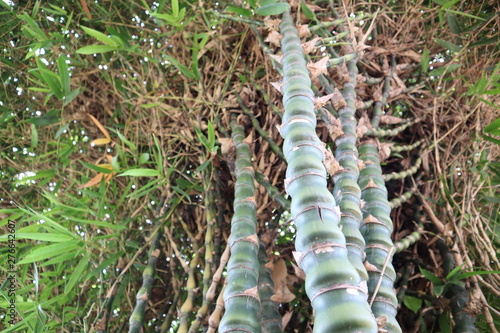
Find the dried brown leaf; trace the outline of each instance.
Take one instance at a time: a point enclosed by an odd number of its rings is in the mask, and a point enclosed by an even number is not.
[[[282,46],[281,45],[280,43],[283,36],[276,31],[272,29],[265,40],[265,42],[268,42],[278,47]]]
[[[290,291],[286,283],[288,274],[286,264],[282,258],[273,263],[273,267],[271,269],[271,276],[274,283],[274,295],[270,297],[272,301],[282,303],[287,303],[294,299],[295,295]]]
[[[298,25],[297,29],[299,34],[299,38],[306,38],[312,35],[307,24],[303,24],[305,25]]]
[[[279,82],[270,82],[271,85],[277,90],[281,93],[282,93],[282,89],[283,83]]]
[[[378,187],[375,182],[374,182],[372,178],[370,178],[367,185],[365,186],[363,190],[370,188],[378,188]]]
[[[379,272],[379,270],[376,266],[372,264],[367,260],[365,260],[364,265],[367,271],[378,272]]]
[[[328,112],[327,113],[327,117],[328,115],[329,122],[327,125],[328,130],[332,141],[335,141],[339,136],[344,135],[342,128],[340,119],[336,118]]]
[[[316,47],[317,42],[321,40],[321,38],[320,37],[316,37],[311,40],[307,42],[302,44],[302,48],[303,48],[305,54],[310,54]]]
[[[334,175],[340,171],[344,169],[335,158],[332,152],[328,149],[324,143],[322,143],[321,148],[321,149],[323,153],[323,163],[329,175],[333,176]]]
[[[334,95],[333,93],[322,97],[317,97],[313,98],[313,100],[315,108],[316,109],[322,108]]]
[[[336,110],[338,110],[343,107],[347,105],[347,104],[342,95],[340,91],[336,88],[335,87],[333,94],[332,102],[335,109]]]
[[[278,55],[270,54],[269,56],[277,62],[277,63],[282,64],[283,56],[284,55]]]
[[[391,147],[395,144],[394,143],[384,142],[379,144],[379,154],[381,162],[386,160],[390,155],[391,151]]]
[[[218,140],[221,144],[221,152],[224,157],[227,157],[230,153],[230,152],[235,150],[234,144],[232,139],[230,138],[218,138]]]
[[[299,267],[293,263],[291,263],[293,268],[294,268],[295,275],[299,278],[303,280],[305,280],[305,272]]]
[[[311,74],[311,78],[313,79],[317,77],[321,74],[327,74],[328,70],[327,67],[329,60],[329,58],[330,57],[326,56],[314,63],[310,62],[307,66]]]
[[[282,328],[285,329],[289,322],[292,317],[293,313],[293,311],[287,311],[282,317]]]
[[[392,116],[388,115],[382,115],[380,121],[383,124],[397,124],[401,122],[402,120],[402,118]]]
[[[268,17],[267,16],[264,20],[264,27],[270,31],[277,31],[279,30],[279,26],[281,22],[281,20],[279,19],[271,19]]]

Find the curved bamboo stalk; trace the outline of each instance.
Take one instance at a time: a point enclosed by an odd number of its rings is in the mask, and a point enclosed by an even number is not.
[[[387,197],[387,191],[382,175],[376,139],[368,139],[359,148],[360,157],[366,166],[360,172],[359,184],[362,189],[361,197],[365,202],[364,209],[364,221],[360,230],[366,241],[365,251],[369,277],[368,285],[372,306],[372,310],[377,318],[385,318],[385,324],[383,328],[389,332],[402,332],[396,320],[397,308],[397,299],[393,287],[396,275],[392,262],[393,242],[391,238],[393,226],[390,216],[391,209]],[[382,274],[380,288],[376,287]]]
[[[413,188],[399,196],[394,198],[390,200],[389,204],[391,209],[394,209],[399,207],[413,196],[416,190],[416,188]]]
[[[394,244],[394,249],[395,253],[399,253],[408,248],[419,240],[422,234],[423,227],[423,223],[418,225],[418,230],[415,231],[396,242]]]
[[[395,136],[403,131],[410,126],[420,121],[422,119],[418,118],[416,118],[413,120],[405,123],[399,126],[392,129],[383,129],[377,128],[371,129],[365,134],[369,136],[382,137]],[[377,107],[378,102],[376,102],[374,108]]]
[[[212,167],[210,166],[205,169],[203,181],[204,185],[205,193],[206,221],[207,225],[205,233],[205,253],[204,262],[205,264],[203,274],[203,289],[202,293],[203,297],[202,306],[198,309],[195,320],[191,325],[188,332],[191,333],[199,332],[199,326],[206,315],[211,301],[207,296],[210,285],[212,274],[211,270],[213,261],[213,247],[214,225],[216,221],[216,211],[214,201],[214,196],[215,190],[211,181]]]
[[[365,254],[364,252],[365,242],[359,230],[362,219],[361,204],[361,190],[358,184],[359,173],[358,160],[358,150],[356,146],[357,138],[356,130],[357,122],[355,116],[356,110],[355,105],[357,96],[355,90],[358,72],[357,58],[348,62],[349,81],[344,83],[342,95],[346,104],[338,110],[339,118],[343,134],[338,137],[335,141],[336,145],[335,157],[340,165],[339,171],[333,175],[334,187],[333,193],[336,201],[339,203],[342,214],[341,219],[342,231],[346,238],[347,248],[349,251],[349,259],[358,272],[363,281],[367,281],[368,277],[366,269],[363,263]]]
[[[177,333],[184,333],[188,331],[188,317],[193,309],[193,306],[196,286],[195,272],[195,268],[197,267],[199,260],[199,254],[195,253],[189,265],[188,278],[186,286],[187,292],[187,296],[179,311],[180,312],[179,317],[180,324]]]
[[[259,266],[257,255],[259,246],[256,231],[256,212],[254,176],[254,172],[251,161],[250,149],[248,143],[244,142],[245,134],[242,126],[238,125],[236,119],[232,118],[231,125],[233,142],[236,148],[235,175],[236,175],[234,209],[234,213],[231,223],[231,235],[229,241],[229,245],[231,249],[231,254],[228,265],[227,284],[224,293],[224,302],[226,310],[219,327],[221,333],[237,331],[260,333],[261,329],[258,314],[261,306],[257,289]]]
[[[393,153],[397,153],[401,152],[410,151],[417,147],[421,145],[424,141],[425,140],[421,139],[410,145],[406,145],[392,146],[391,149],[391,154]]]
[[[149,297],[154,279],[156,262],[161,251],[158,248],[160,236],[159,232],[155,233],[151,242],[151,250],[148,263],[143,272],[143,282],[142,286],[138,292],[136,298],[136,305],[131,315],[129,322],[129,333],[140,333],[145,323],[144,316],[145,309],[149,299]]]
[[[389,174],[385,174],[383,177],[385,181],[402,179],[406,177],[410,176],[416,173],[418,170],[422,162],[422,158],[420,155],[415,162],[413,166],[406,170],[398,172],[393,172]]]
[[[294,26],[290,12],[285,12],[281,23],[284,77],[283,82],[283,104],[285,108],[281,133],[284,139],[284,153],[289,164],[286,172],[285,189],[292,196],[291,211],[297,230],[295,245],[296,249],[295,256],[300,267],[304,270],[306,277],[305,287],[315,312],[314,332],[377,332],[377,326],[367,303],[366,291],[356,269],[350,264],[344,236],[339,228],[340,212],[332,195],[326,187],[326,172],[322,161],[324,157],[322,144],[315,132],[316,122],[310,78],[297,30]]]

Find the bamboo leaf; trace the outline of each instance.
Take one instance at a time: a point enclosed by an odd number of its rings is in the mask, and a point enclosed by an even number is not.
[[[83,161],[79,161],[83,166],[92,170],[100,173],[109,174],[113,172],[111,169],[106,168],[91,164]]]
[[[256,14],[262,16],[280,15],[281,14],[289,10],[290,10],[290,5],[287,3],[276,2],[278,3],[271,3],[260,7],[256,10]]]
[[[42,241],[52,242],[56,243],[61,242],[67,242],[76,238],[66,234],[54,233],[22,233],[18,232],[17,234],[16,232],[16,238],[21,239],[28,239]],[[3,235],[1,236],[0,237],[0,241],[7,239],[7,235]]]
[[[445,48],[458,53],[461,49],[461,47],[452,43],[448,41],[436,38],[435,41],[436,43]]]
[[[89,264],[89,258],[90,258],[89,254],[85,254],[82,258],[71,274],[68,282],[65,287],[64,292],[66,294],[68,294],[73,288],[76,285],[77,281],[81,278],[83,273],[86,269],[88,264]]]
[[[67,96],[70,92],[70,77],[67,63],[66,62],[67,58],[64,55],[60,54],[57,61],[59,71],[59,75],[63,92],[64,96]]]
[[[422,306],[422,299],[415,297],[407,295],[405,295],[403,299],[403,302],[406,307],[415,313],[419,313],[418,312]]]
[[[115,48],[119,47],[119,45],[116,41],[109,37],[105,34],[93,29],[80,25],[81,28],[89,35],[102,42],[111,47]]]
[[[18,262],[18,266],[19,265],[30,263],[43,260],[63,253],[70,252],[80,247],[83,243],[73,240],[71,241],[58,243],[49,245],[43,245],[39,246],[25,257],[25,258]]]
[[[155,169],[151,169],[139,168],[138,169],[134,169],[128,170],[118,175],[119,176],[124,176],[143,177],[155,177],[160,175],[159,171]]]
[[[228,6],[225,10],[225,12],[230,13],[235,13],[242,16],[247,17],[251,17],[252,15],[252,11],[241,7],[232,6]]]
[[[435,285],[444,285],[444,284],[439,278],[429,271],[419,267],[420,272],[431,282]]]
[[[77,50],[76,52],[80,54],[96,54],[109,52],[118,50],[118,48],[116,47],[111,46],[107,45],[88,45],[90,46],[85,46]]]

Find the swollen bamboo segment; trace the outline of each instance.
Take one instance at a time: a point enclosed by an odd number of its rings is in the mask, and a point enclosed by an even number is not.
[[[359,147],[360,156],[366,166],[360,172],[359,184],[362,189],[361,197],[365,202],[363,209],[364,213],[364,219],[361,230],[366,242],[365,251],[369,276],[368,286],[372,310],[375,316],[385,323],[382,327],[389,332],[402,332],[396,320],[397,308],[397,299],[393,287],[396,275],[392,262],[393,244],[391,237],[393,226],[390,214],[391,208],[387,199],[387,191],[381,170],[376,139],[369,139]],[[381,280],[380,286],[378,288],[379,280]]]
[[[368,279],[367,272],[363,264],[365,243],[359,229],[362,218],[361,205],[361,190],[358,184],[359,171],[358,164],[358,151],[356,146],[357,138],[356,130],[357,122],[355,116],[355,112],[356,94],[355,89],[358,71],[357,66],[357,60],[354,59],[348,62],[349,80],[344,83],[343,95],[346,105],[340,108],[338,112],[343,134],[336,139],[336,149],[335,156],[341,167],[337,173],[333,175],[335,185],[333,191],[335,198],[339,203],[342,214],[341,220],[342,230],[346,238],[350,261],[354,266],[364,281]]]
[[[236,175],[234,209],[234,213],[231,224],[231,235],[229,241],[229,245],[231,249],[231,256],[228,263],[227,274],[227,283],[224,293],[225,312],[219,327],[219,332],[261,332],[261,327],[258,315],[260,308],[260,302],[257,288],[259,271],[258,250],[259,246],[256,231],[256,213],[254,176],[249,145],[243,141],[245,137],[243,129],[234,119],[231,124],[233,142],[236,148],[235,175]]]
[[[281,23],[283,62],[283,102],[285,110],[281,132],[284,139],[284,153],[288,163],[285,182],[286,191],[291,195],[291,212],[297,228],[295,257],[300,267],[304,270],[306,277],[306,290],[315,312],[314,332],[377,332],[377,326],[368,305],[366,290],[358,273],[349,261],[345,239],[339,227],[340,210],[326,185],[326,172],[322,161],[324,157],[322,144],[315,132],[316,120],[310,79],[299,37],[289,13],[285,13]]]

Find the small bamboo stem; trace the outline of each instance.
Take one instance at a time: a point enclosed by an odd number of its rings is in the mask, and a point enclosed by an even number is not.
[[[395,71],[396,63],[396,56],[394,53],[391,58],[391,70],[387,74],[384,79],[383,91],[382,95],[381,100],[375,102],[373,110],[371,124],[374,129],[378,129],[380,121],[383,111],[382,109],[385,104],[390,93],[390,82]],[[372,135],[371,133],[367,135]]]
[[[201,324],[208,311],[211,301],[207,296],[210,285],[210,281],[212,274],[211,270],[213,262],[213,247],[214,225],[216,222],[216,217],[217,213],[215,208],[214,197],[215,188],[213,188],[213,184],[210,179],[212,173],[212,169],[210,166],[205,169],[203,180],[205,192],[206,222],[207,227],[205,234],[205,254],[204,261],[205,263],[203,275],[203,289],[202,293],[203,297],[202,306],[198,309],[195,320],[191,325],[188,332],[193,333],[198,332]]]
[[[464,332],[477,333],[479,332],[474,323],[475,319],[466,309],[470,299],[467,291],[462,284],[448,283],[442,295],[449,299],[454,323],[453,333]],[[448,245],[442,240],[438,238],[436,245],[439,251],[443,261],[443,267],[445,275],[449,274],[455,267],[455,261],[452,254],[449,251]]]
[[[144,318],[144,314],[149,298],[151,292],[152,284],[154,280],[156,262],[160,253],[159,245],[160,233],[156,232],[151,241],[151,249],[148,263],[143,272],[143,283],[136,296],[136,305],[130,317],[129,324],[129,333],[140,333],[145,323]]]
[[[399,172],[394,172],[389,174],[385,174],[383,177],[385,181],[402,179],[415,174],[417,172],[421,165],[422,161],[422,157],[420,156],[419,156],[412,167],[407,170],[406,170]]]
[[[289,211],[290,209],[290,201],[284,197],[278,189],[270,183],[268,178],[259,172],[255,171],[255,177],[258,183],[262,185],[266,190],[270,198],[275,201],[279,203],[282,208],[283,209]]]
[[[268,134],[264,129],[262,129],[257,119],[249,109],[245,106],[241,97],[236,91],[235,94],[236,98],[241,108],[246,115],[249,116],[253,126],[264,140],[268,142],[271,149],[278,158],[286,163],[286,159],[282,152],[280,147],[277,144]]]
[[[420,118],[416,118],[413,120],[405,123],[399,126],[392,129],[384,129],[374,128],[369,130],[366,134],[367,136],[382,137],[395,136],[404,131],[405,129],[421,120]],[[377,101],[376,104],[378,103]]]
[[[186,286],[187,292],[187,297],[181,307],[179,311],[179,319],[180,323],[177,333],[184,333],[188,331],[188,317],[193,309],[194,297],[196,287],[195,270],[197,266],[199,261],[199,257],[198,253],[194,253],[191,261],[189,265],[188,278]]]
[[[421,140],[419,140],[414,143],[410,145],[406,145],[394,146],[391,147],[391,154],[403,152],[410,151],[420,146],[424,141],[423,139]]]
[[[225,290],[226,284],[224,284],[224,286],[221,291],[217,299],[215,308],[209,318],[209,328],[206,333],[216,333],[220,323],[220,319],[222,315],[222,311],[224,308],[224,302],[223,295]]]
[[[267,262],[265,244],[260,240],[259,251],[259,259],[260,267],[258,289],[261,302],[261,320],[263,332],[270,333],[282,333],[282,319],[278,309],[278,303],[274,302],[271,298],[274,294],[274,283],[272,279],[270,270],[266,266]]]
[[[235,172],[236,179],[235,188],[234,213],[231,223],[231,234],[229,242],[231,253],[227,270],[227,284],[224,293],[224,302],[226,310],[219,326],[219,333],[239,331],[260,333],[261,329],[258,317],[260,303],[257,286],[258,282],[259,263],[257,258],[259,245],[256,230],[257,225],[254,177],[249,144],[244,141],[245,135],[243,127],[237,123],[235,115],[231,121],[232,139],[236,149]]]
[[[376,139],[367,139],[358,149],[365,166],[360,172],[359,184],[362,191],[361,198],[366,202],[363,208],[364,214],[364,222],[360,229],[366,241],[366,260],[370,265],[368,287],[372,305],[372,311],[377,318],[385,316],[386,320],[383,328],[389,332],[402,332],[396,318],[398,302],[393,287],[396,275],[392,262],[392,252],[394,248],[391,237],[393,226],[390,214],[391,210],[387,197],[387,191],[382,175]],[[381,278],[380,286],[376,282]],[[384,270],[383,276],[379,273]],[[375,298],[375,289],[378,293]]]
[[[398,253],[403,251],[407,249],[412,245],[416,243],[420,238],[422,234],[423,227],[422,223],[418,225],[418,230],[415,231],[396,242],[394,244],[394,249],[395,253]]]
[[[263,98],[266,103],[271,109],[272,111],[280,117],[280,120],[283,116],[283,111],[272,102],[271,98],[265,89],[259,84],[255,81],[251,75],[246,75],[249,79],[251,84],[256,90],[260,92]]]
[[[389,204],[392,210],[399,207],[413,196],[416,190],[416,188],[413,188],[399,196],[394,198],[390,200]]]
[[[336,202],[338,202],[342,213],[341,220],[342,231],[346,239],[346,243],[349,254],[349,259],[363,281],[368,281],[368,275],[365,267],[363,263],[365,254],[364,252],[365,244],[364,238],[361,234],[359,229],[363,216],[361,210],[361,190],[358,184],[359,172],[358,162],[357,135],[356,131],[357,121],[355,117],[356,111],[355,105],[357,96],[355,89],[357,82],[358,69],[357,68],[357,58],[349,61],[347,65],[349,76],[349,81],[345,82],[343,86],[342,96],[346,104],[338,110],[339,120],[344,134],[339,136],[335,141],[337,149],[336,148],[335,157],[341,168],[333,175],[334,187],[333,192]]]

